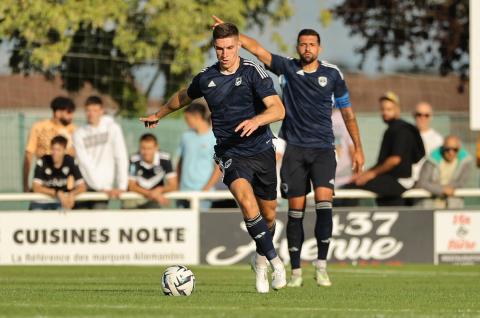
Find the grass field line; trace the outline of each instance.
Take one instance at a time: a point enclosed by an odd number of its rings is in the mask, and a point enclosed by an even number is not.
[[[84,304],[80,305],[62,304],[38,304],[18,303],[14,304],[10,303],[0,303],[0,307],[9,307],[7,306],[25,308],[57,308],[82,309],[88,308],[89,309],[135,309],[139,310],[144,309],[161,309],[166,310],[165,306],[159,305],[152,305],[148,304],[144,305],[125,304],[119,305],[98,305]],[[375,313],[417,313],[417,311],[412,309],[395,309],[385,308],[381,309],[373,308],[348,308],[326,307],[268,307],[268,311],[289,312],[341,312]],[[224,310],[244,310],[247,308],[241,306],[215,305],[197,305],[197,304],[190,308],[201,310],[209,310],[213,311]],[[469,309],[447,310],[444,308],[437,313],[479,314],[480,310]],[[258,307],[249,307],[248,311],[262,310],[262,311],[266,309],[263,305]],[[166,296],[160,296],[164,297],[171,298]]]
[[[328,272],[336,273],[359,274],[383,275],[387,276],[392,275],[419,276],[423,276],[427,275],[432,276],[463,276],[480,277],[480,272],[471,272],[439,271],[419,271],[403,270],[381,269],[341,269],[335,268],[333,269],[329,268]]]

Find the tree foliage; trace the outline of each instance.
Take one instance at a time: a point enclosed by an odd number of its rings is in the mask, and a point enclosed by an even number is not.
[[[469,0],[407,0],[403,1],[387,0],[383,1],[375,0],[346,0],[333,9],[334,16],[341,18],[350,29],[352,35],[359,35],[366,40],[357,50],[362,56],[360,67],[364,62],[368,52],[376,49],[380,61],[389,55],[398,58],[402,53],[402,49],[406,48],[408,52],[408,57],[416,66],[417,61],[423,61],[427,67],[438,66],[441,75],[446,75],[453,71],[460,75],[461,82],[460,89],[462,89],[468,75],[469,63]]]
[[[147,97],[153,85],[142,93],[137,89],[133,72],[134,68],[143,65],[150,65],[158,70],[154,80],[161,74],[165,76],[167,84],[166,96],[183,86],[192,73],[200,70],[205,61],[205,53],[210,47],[210,15],[215,14],[242,27],[261,25],[267,22],[278,23],[292,14],[287,0],[75,0],[1,0],[0,5],[0,39],[10,41],[14,47],[10,60],[10,66],[14,72],[27,74],[38,71],[50,77],[60,74],[68,91],[78,91],[87,81],[102,93],[110,94],[119,104],[124,115],[134,115],[144,111]]]

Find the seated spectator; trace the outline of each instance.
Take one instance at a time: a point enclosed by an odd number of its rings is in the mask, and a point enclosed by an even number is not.
[[[382,206],[403,206],[405,202],[401,196],[408,189],[414,186],[414,181],[412,178],[412,165],[424,157],[425,153],[423,143],[420,135],[418,129],[400,118],[400,106],[398,96],[392,92],[388,92],[380,97],[379,102],[383,120],[388,126],[384,134],[378,159],[377,164],[368,170],[353,177],[353,183],[346,185],[345,188],[356,188],[371,191],[378,195],[377,201],[377,205]]]
[[[180,191],[211,191],[221,176],[221,172],[213,158],[216,141],[211,128],[210,119],[207,107],[199,103],[194,102],[185,109],[184,118],[190,129],[182,135],[179,153],[180,158],[177,167],[177,173],[179,181],[179,187]],[[211,207],[211,202],[207,201],[203,201],[201,206],[205,209]],[[182,207],[188,207],[188,201],[178,201],[178,205]]]
[[[423,166],[417,184],[417,188],[422,188],[432,193],[434,199],[425,199],[420,201],[420,205],[425,207],[444,208],[458,208],[463,207],[463,199],[453,197],[456,188],[460,188],[465,186],[471,173],[472,163],[472,158],[462,146],[459,138],[455,136],[447,136],[442,146],[433,151]]]
[[[177,174],[173,169],[169,154],[164,152],[159,151],[157,139],[153,134],[145,133],[140,139],[139,153],[134,155],[130,158],[129,181],[129,190],[136,192],[144,196],[148,201],[136,207],[139,208],[158,208],[168,204],[168,199],[165,198],[164,193],[176,190],[177,186]]]
[[[73,156],[74,152],[71,141],[73,132],[77,128],[72,122],[75,109],[75,103],[69,98],[60,96],[55,98],[51,102],[50,107],[52,111],[52,118],[36,122],[32,125],[27,142],[24,156],[23,171],[23,182],[24,192],[29,192],[29,175],[33,158],[39,159],[43,156],[50,153],[52,138],[58,135],[61,135],[68,139],[67,149],[67,153]]]
[[[34,173],[33,186],[33,192],[46,194],[54,198],[58,199],[59,202],[50,203],[38,202],[31,202],[30,210],[56,210],[63,209],[67,210],[73,208],[75,201],[75,196],[86,191],[86,186],[79,169],[75,162],[74,158],[66,154],[66,150],[68,141],[65,137],[58,135],[51,140],[51,144],[50,155],[45,155],[37,161]],[[74,180],[73,188],[68,188],[69,180],[72,176]]]
[[[73,142],[80,170],[87,184],[88,190],[106,193],[110,199],[119,197],[122,192],[128,189],[128,158],[127,151],[121,127],[115,122],[113,118],[104,114],[105,111],[102,99],[97,96],[89,96],[85,103],[85,109],[87,124],[77,129],[73,136]],[[83,209],[106,209],[108,206],[108,201],[83,201],[74,208]]]

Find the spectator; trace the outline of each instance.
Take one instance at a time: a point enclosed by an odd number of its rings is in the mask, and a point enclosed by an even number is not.
[[[403,205],[404,201],[401,197],[402,193],[413,186],[414,182],[412,178],[412,164],[418,162],[425,154],[423,143],[420,135],[418,129],[414,126],[400,119],[400,106],[398,96],[392,92],[387,92],[379,98],[383,121],[389,126],[384,134],[378,159],[377,164],[373,167],[362,173],[353,177],[353,182],[345,187],[348,188],[358,188],[368,190],[378,194],[377,203],[380,206],[394,206]]]
[[[185,109],[184,117],[187,124],[190,129],[182,135],[179,153],[180,157],[177,167],[177,171],[180,187],[180,191],[211,191],[220,177],[221,173],[213,158],[216,141],[211,128],[209,114],[207,109],[204,105],[194,102]],[[188,202],[182,201],[178,201],[179,206],[188,207]],[[206,201],[202,203],[202,208],[209,208],[211,203]]]
[[[138,206],[138,208],[159,208],[163,205],[167,205],[168,201],[163,194],[177,189],[177,174],[173,169],[169,154],[164,152],[159,151],[157,139],[153,134],[147,133],[140,138],[140,146],[139,153],[132,156],[130,160],[130,167],[129,190],[136,192],[144,196],[148,201]]]
[[[343,119],[340,111],[336,107],[332,114],[332,120],[333,130],[335,138],[335,148],[337,160],[336,174],[335,179],[335,188],[339,188],[350,182],[352,178],[352,158],[354,151],[354,146]]]
[[[431,208],[459,208],[463,207],[463,199],[454,197],[455,189],[460,188],[465,186],[471,173],[472,163],[473,160],[466,150],[462,147],[460,139],[456,136],[447,136],[442,146],[433,151],[423,166],[420,175],[417,185],[418,188],[422,188],[432,193],[435,198],[421,200],[420,205]]]
[[[38,159],[35,168],[32,188],[35,193],[42,193],[58,199],[59,202],[50,203],[36,202],[31,203],[30,210],[57,210],[62,208],[67,210],[73,208],[75,201],[75,196],[85,191],[86,187],[78,167],[75,163],[74,158],[66,153],[68,141],[64,136],[58,135],[51,140],[50,154],[45,155]],[[68,184],[68,179],[72,176],[75,182],[73,188],[69,189]]]
[[[425,102],[421,102],[416,105],[414,115],[416,126],[420,133],[424,146],[426,156],[417,163],[412,165],[412,176],[415,181],[417,181],[419,177],[420,171],[424,163],[433,150],[439,147],[443,144],[443,138],[441,134],[440,134],[430,126],[431,124],[433,113],[432,107],[429,103]]]
[[[51,102],[50,107],[53,113],[53,118],[44,120],[34,123],[30,131],[24,155],[23,172],[23,186],[24,192],[30,191],[29,186],[29,176],[34,156],[37,160],[47,154],[50,154],[52,138],[58,135],[61,135],[68,139],[67,150],[68,154],[73,155],[74,153],[71,140],[72,134],[76,127],[72,122],[75,109],[75,104],[70,98],[64,97],[56,97]]]
[[[86,115],[88,124],[77,129],[73,137],[73,141],[81,172],[87,184],[89,191],[100,191],[105,193],[111,198],[118,198],[121,192],[127,190],[128,180],[128,163],[127,152],[122,131],[119,125],[110,116],[104,115],[104,106],[100,97],[95,96],[91,96],[87,98],[85,105]],[[109,201],[88,201],[76,206],[79,208],[96,209],[106,208]]]
[[[426,156],[428,157],[434,149],[436,149],[443,144],[443,139],[442,135],[435,130],[436,129],[431,128],[431,124],[433,113],[432,107],[429,103],[425,102],[421,102],[416,105],[414,116],[416,125],[420,133],[425,149]]]

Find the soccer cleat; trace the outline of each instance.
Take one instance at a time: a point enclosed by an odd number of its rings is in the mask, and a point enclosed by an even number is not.
[[[271,285],[272,283],[272,288],[276,290],[283,288],[287,285],[286,278],[286,272],[283,263],[281,263],[281,266],[275,266],[272,273],[272,280]]]
[[[332,284],[325,268],[321,268],[314,264],[314,265],[316,269],[315,274],[315,278],[318,286],[322,286],[327,287],[331,286]]]
[[[257,265],[255,259],[255,255],[254,255],[251,260],[251,267],[254,272],[255,272],[256,276],[256,289],[258,293],[268,293],[269,291],[269,285],[267,273],[268,273],[268,268],[267,264],[263,265]]]
[[[302,276],[292,275],[290,280],[287,285],[289,287],[302,287],[303,285],[303,280]]]

